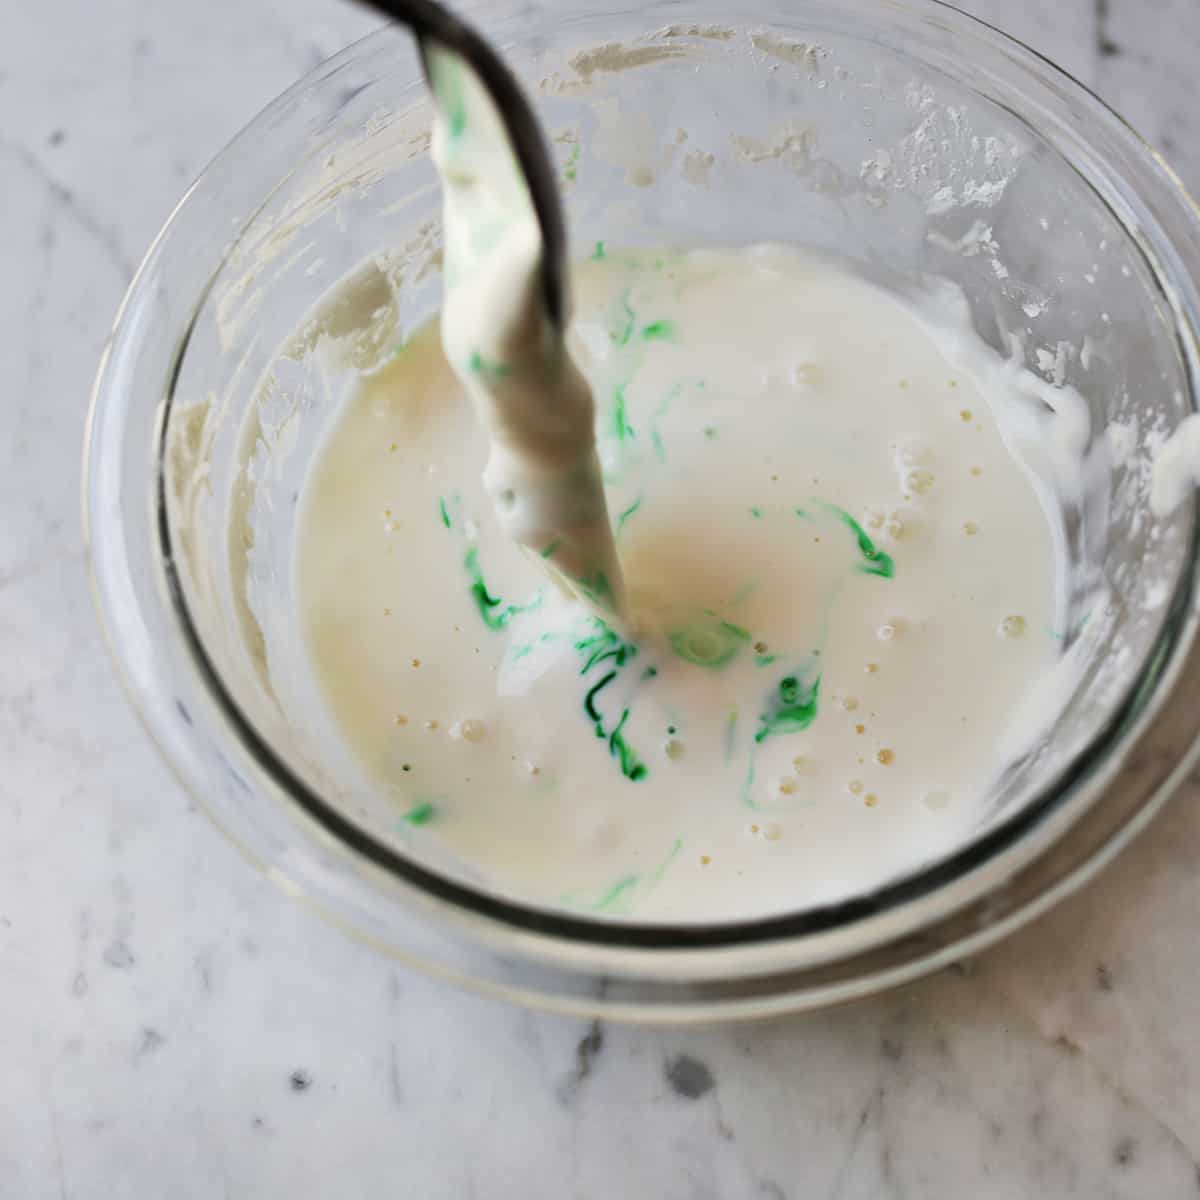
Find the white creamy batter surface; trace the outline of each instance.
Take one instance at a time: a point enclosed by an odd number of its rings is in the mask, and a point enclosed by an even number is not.
[[[942,348],[952,343],[892,295],[825,259],[790,248],[623,252],[601,246],[574,270],[573,353],[594,390],[597,446],[632,619],[626,628],[567,598],[503,531],[481,479],[489,444],[430,324],[357,386],[310,471],[296,548],[297,589],[310,659],[336,726],[395,809],[396,831],[414,846],[434,838],[492,885],[526,899],[619,918],[717,920],[775,913],[866,891],[962,843],[982,818],[1012,714],[1055,660],[1055,542],[1037,488],[1006,446],[994,415],[1006,397],[987,394]]]

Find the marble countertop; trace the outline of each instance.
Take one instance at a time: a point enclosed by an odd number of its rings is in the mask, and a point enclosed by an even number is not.
[[[653,1197],[659,1200],[920,1197],[1179,1197],[1200,1195],[1200,952],[1200,786],[1194,781],[1101,880],[998,949],[909,989],[839,1011],[764,1026],[667,1033],[583,1023],[506,1008],[408,973],[325,927],[252,872],[190,804],[140,732],[111,672],[90,607],[78,519],[79,447],[90,380],[108,327],[137,259],[189,181],[247,117],[296,77],[375,23],[338,0],[106,0],[43,0],[7,6],[0,72],[0,263],[10,285],[0,290],[0,830],[0,1195],[4,1200],[251,1197]],[[1195,0],[975,0],[970,9],[1021,36],[1102,94],[1200,186],[1200,9]]]

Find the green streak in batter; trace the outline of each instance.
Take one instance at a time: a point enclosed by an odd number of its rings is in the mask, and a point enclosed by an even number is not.
[[[573,583],[594,606],[613,612],[617,609],[616,600],[611,583],[606,573],[601,570],[597,570],[594,575],[574,580]]]
[[[677,382],[669,388],[652,415],[651,420],[651,440],[657,460],[661,463],[665,462],[665,447],[659,424],[663,418],[667,416],[675,402],[683,392],[685,385],[681,382]]]
[[[463,564],[470,580],[470,591],[482,621],[491,631],[500,631],[506,628],[514,616],[537,610],[541,605],[543,597],[539,590],[528,603],[523,605],[507,604],[500,598],[492,594],[483,575],[479,562],[478,547],[471,545],[465,554]],[[439,498],[439,516],[446,529],[453,529],[453,520],[445,498]],[[553,542],[541,553],[547,558],[557,547],[557,543]],[[457,506],[461,501],[461,495],[455,492],[451,501]]]
[[[669,868],[682,851],[684,843],[682,838],[677,837],[674,842],[668,854],[651,875],[650,884],[652,886],[660,882]]]
[[[488,360],[478,351],[473,351],[468,361],[468,367],[471,373],[478,375],[488,383],[493,383],[510,375],[512,368],[505,364]]]
[[[591,907],[594,912],[621,912],[628,911],[628,903],[633,898],[628,895],[638,884],[640,880],[639,873],[632,873],[623,877],[598,899]]]
[[[564,168],[564,178],[569,182],[574,182],[577,177],[577,168],[581,153],[581,146],[575,143],[570,150]]]
[[[663,340],[674,341],[677,335],[677,327],[675,323],[666,319],[662,319],[650,323],[644,326],[640,333],[642,340],[647,341]]]
[[[859,550],[864,560],[857,568],[863,573],[889,579],[894,576],[894,562],[890,555],[876,547],[872,540],[863,528],[848,512],[836,505],[813,498],[812,503],[816,504],[838,520],[849,529],[854,536]],[[807,511],[797,508],[794,513],[804,519],[812,519]]]
[[[439,514],[445,528],[453,529],[454,519],[453,513],[461,508],[462,497],[460,492],[454,491],[448,496],[439,497]]]
[[[567,892],[560,898],[563,904],[599,913],[624,914],[630,912],[636,899],[643,899],[661,882],[669,868],[678,858],[684,847],[683,839],[677,837],[665,857],[654,870],[645,876],[633,870],[621,876],[595,899],[588,901],[581,892]]]
[[[740,587],[728,604],[728,608],[735,608],[739,606],[748,598],[758,590],[758,583],[755,581],[748,581]]]
[[[779,683],[777,689],[767,698],[767,710],[760,715],[760,726],[755,735],[755,743],[760,744],[768,738],[776,735],[800,732],[808,728],[818,716],[820,674],[814,672],[809,679],[796,674],[785,676]]]
[[[430,801],[424,801],[416,805],[403,816],[402,821],[414,826],[423,826],[431,822],[436,814],[436,805]]]
[[[596,646],[586,660],[579,674],[585,675],[601,662],[613,661],[618,669],[622,667],[637,654],[637,648],[630,643],[625,643],[611,629],[603,636],[593,641]],[[599,720],[601,715],[591,709],[589,692],[589,699],[585,701],[585,707],[594,720]],[[611,675],[603,680],[596,690],[611,680]],[[592,648],[586,644],[579,648],[586,650]]]
[[[633,338],[637,323],[637,315],[630,302],[630,289],[625,289],[620,300],[620,313],[610,329],[610,339],[619,347],[626,347]],[[677,334],[677,325],[668,319],[659,319],[643,325],[638,332],[640,339],[645,342],[656,341],[673,341]]]
[[[631,517],[635,515],[641,506],[643,497],[639,496],[636,500],[620,513],[617,519],[614,534],[615,536],[619,537],[625,524]]]
[[[615,670],[609,672],[585,693],[584,702],[584,711],[594,723],[597,737],[604,738],[606,734],[603,728],[603,716],[595,705],[595,700],[598,694],[618,675]]]
[[[511,646],[508,655],[509,661],[516,662],[526,657],[539,647],[557,640],[557,635],[550,632],[542,632],[535,641],[531,642],[516,643]]]
[[[636,434],[628,419],[626,404],[626,384],[622,383],[615,388],[612,425],[614,435],[619,442],[634,438]]]
[[[623,737],[622,730],[630,714],[630,709],[627,707],[623,709],[621,717],[608,740],[610,754],[618,759],[622,773],[633,782],[639,780],[647,775],[647,769]]]
[[[470,591],[484,624],[492,631],[500,631],[507,627],[512,618],[521,613],[536,610],[541,605],[541,594],[537,594],[527,605],[504,604],[503,600],[491,594],[478,564],[478,549],[473,546],[467,552],[464,558],[464,566],[471,580]]]
[[[592,255],[590,256],[593,261],[603,261],[607,258],[604,240],[596,241]]]
[[[451,139],[457,140],[465,131],[467,123],[466,103],[461,74],[457,62],[446,55],[439,55],[431,61],[433,89],[439,105],[445,113],[448,123],[448,131]]]
[[[838,516],[854,535],[859,549],[865,560],[859,569],[864,573],[890,579],[894,574],[894,562],[888,554],[876,547],[871,539],[857,522],[848,514],[838,509]]]
[[[618,349],[626,349],[636,334],[639,341],[674,340],[677,330],[675,323],[667,319],[654,320],[638,328],[638,319],[630,299],[631,289],[626,288],[622,293],[609,320],[608,335],[611,343]],[[624,379],[615,387],[611,423],[611,434],[620,443],[634,439],[636,434],[628,415],[627,389],[641,364],[644,353],[634,346],[627,352],[633,356],[632,366],[626,371]],[[682,390],[682,384],[675,384],[650,419],[650,439],[659,462],[665,461],[665,450],[658,422]]]
[[[635,783],[648,775],[648,768],[624,737],[624,728],[630,715],[630,707],[624,706],[615,726],[607,728],[605,715],[596,704],[600,694],[619,677],[622,671],[638,654],[638,646],[624,640],[602,620],[595,618],[591,624],[592,634],[576,641],[575,646],[584,659],[580,674],[586,677],[603,663],[610,667],[585,693],[583,704],[585,713],[591,722],[596,737],[607,742],[610,756],[616,759],[623,775]]]
[[[622,294],[619,302],[620,310],[610,326],[609,333],[610,340],[618,347],[625,347],[629,342],[633,332],[636,320],[636,315],[630,303],[630,290],[626,289]]]

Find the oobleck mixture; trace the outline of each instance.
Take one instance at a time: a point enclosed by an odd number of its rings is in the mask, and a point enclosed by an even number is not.
[[[764,915],[861,892],[961,843],[983,817],[988,789],[1012,753],[1015,717],[1056,660],[1060,592],[1054,465],[1078,435],[1064,409],[1054,443],[1032,464],[1011,424],[1031,384],[972,335],[962,307],[945,288],[904,299],[831,259],[786,246],[627,249],[598,242],[570,273],[574,314],[565,344],[544,310],[537,224],[513,164],[487,155],[498,125],[471,81],[432,58],[441,111],[432,148],[446,187],[445,311],[357,381],[309,474],[296,550],[297,589],[309,655],[327,709],[408,839],[432,838],[491,884],[531,900],[607,916],[690,921]]]
[[[966,331],[929,326],[917,312],[841,266],[787,247],[624,252],[600,246],[574,270],[576,354],[598,397],[595,423],[608,507],[629,595],[630,623],[606,620],[569,597],[506,535],[481,478],[490,447],[430,324],[356,389],[311,472],[298,547],[298,587],[313,664],[342,733],[395,802],[397,821],[425,828],[486,875],[528,896],[597,912],[691,919],[766,912],[857,890],[963,839],[997,770],[1010,717],[1055,656],[1055,555],[1051,524],[1031,478],[1006,446],[992,408],[1007,399],[980,389]]]

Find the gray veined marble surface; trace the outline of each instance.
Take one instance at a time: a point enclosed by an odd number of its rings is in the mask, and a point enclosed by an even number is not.
[[[40,0],[6,3],[0,20],[0,694],[0,1196],[3,1200],[324,1196],[853,1200],[881,1197],[1180,1197],[1200,1195],[1200,788],[1194,782],[1098,883],[973,964],[846,1010],[760,1027],[668,1034],[594,1025],[511,1010],[406,973],[320,924],[250,871],[181,793],[136,726],[109,668],[90,609],[77,519],[78,455],[88,387],[111,318],[136,261],[187,183],[253,112],[289,82],[375,23],[337,0]],[[1200,3],[1194,0],[974,0],[969,8],[1029,42],[1108,98],[1200,186]]]

